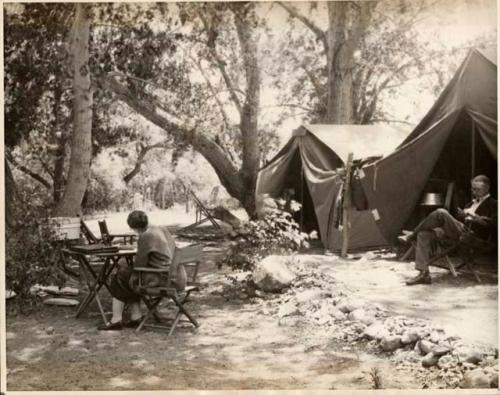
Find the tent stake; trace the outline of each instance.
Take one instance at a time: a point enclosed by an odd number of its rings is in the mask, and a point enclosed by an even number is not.
[[[351,189],[350,182],[351,178],[350,176],[353,159],[353,153],[349,153],[347,162],[346,167],[346,172],[344,184],[343,189],[343,208],[342,212],[343,218],[342,225],[343,223],[343,230],[342,234],[343,236],[343,240],[341,254],[342,257],[347,257],[347,256],[350,222],[351,198]]]

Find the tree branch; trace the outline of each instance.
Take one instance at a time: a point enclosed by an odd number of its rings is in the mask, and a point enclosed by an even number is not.
[[[202,76],[205,80],[209,89],[213,96],[220,110],[225,125],[228,130],[230,126],[229,122],[229,119],[222,103],[217,95],[217,93],[211,83],[208,77],[203,69],[200,61],[195,61],[193,60],[196,65]]]
[[[298,12],[295,8],[283,2],[279,1],[278,0],[277,4],[287,11],[291,17],[298,19],[300,21],[307,27],[316,35],[317,39],[321,41],[324,47],[325,53],[328,53],[328,43],[326,33],[322,30],[309,19],[303,15]]]
[[[234,103],[241,116],[242,112],[242,106],[240,101],[236,93],[236,90],[225,68],[226,64],[217,52],[215,42],[211,43],[204,43],[206,44],[211,56],[215,62],[220,71],[224,81],[229,91],[231,99]],[[204,26],[207,35],[210,35],[210,31],[211,31],[209,23],[202,13],[198,13],[198,14]]]
[[[147,146],[141,145],[140,147],[141,149],[138,155],[136,163],[133,169],[127,174],[123,177],[123,181],[127,184],[131,181],[133,177],[139,173],[144,162],[147,154],[150,151],[157,148],[167,148],[168,143],[166,142],[162,142]]]
[[[7,151],[5,152],[7,160],[16,168],[22,172],[26,174],[43,185],[46,188],[50,190],[52,187],[50,183],[43,178],[43,177],[29,169],[23,165],[17,162],[10,152]]]
[[[243,186],[239,177],[237,170],[233,164],[227,157],[221,147],[217,144],[204,133],[197,132],[196,130],[183,127],[169,120],[157,112],[153,103],[145,100],[140,100],[123,85],[116,80],[119,75],[108,74],[108,75],[97,77],[102,87],[111,91],[115,94],[118,99],[122,101],[146,119],[165,130],[171,135],[176,137],[188,143],[207,160],[214,169],[222,184],[231,196],[240,199],[243,190]]]

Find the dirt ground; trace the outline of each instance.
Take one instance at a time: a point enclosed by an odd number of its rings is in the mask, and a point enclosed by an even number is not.
[[[384,353],[375,353],[366,348],[366,342],[353,342],[331,337],[327,332],[304,326],[291,326],[266,310],[271,306],[279,306],[286,295],[267,294],[262,298],[247,298],[230,279],[233,274],[227,268],[217,269],[213,260],[225,247],[220,245],[205,248],[207,260],[203,264],[199,278],[203,285],[201,291],[194,296],[190,308],[202,325],[197,329],[183,325],[169,338],[163,330],[147,328],[138,334],[133,330],[101,332],[95,328],[102,320],[95,305],[81,319],[74,318],[75,307],[43,306],[34,316],[7,316],[7,389],[28,391],[81,390],[133,390],[300,389],[370,389],[380,385],[384,388],[421,388],[427,385],[419,374],[413,375],[404,370],[398,370],[395,362]],[[404,287],[404,278],[413,274],[411,264],[394,262],[368,253],[358,259],[342,260],[334,256],[304,255],[297,258],[308,263],[310,270],[328,272],[349,292],[357,298],[369,300],[396,314],[414,315],[458,332],[470,342],[482,342],[497,347],[497,289],[495,277],[491,275],[479,286],[468,275],[453,279],[442,269],[432,270],[436,282],[431,286]]]

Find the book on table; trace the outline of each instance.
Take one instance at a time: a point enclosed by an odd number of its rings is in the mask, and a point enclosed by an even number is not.
[[[75,245],[70,247],[71,250],[77,252],[88,254],[103,253],[112,253],[120,251],[118,250],[120,249],[116,246],[111,246],[103,244],[90,244],[86,245]]]

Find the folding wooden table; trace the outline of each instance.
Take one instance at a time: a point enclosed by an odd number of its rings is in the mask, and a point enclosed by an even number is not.
[[[110,291],[108,281],[109,277],[121,258],[125,258],[128,264],[132,266],[134,257],[137,252],[135,248],[120,249],[120,246],[115,247],[103,246],[100,248],[95,243],[91,249],[89,245],[83,246],[73,246],[65,252],[78,261],[82,269],[89,292],[85,298],[80,304],[76,313],[77,318],[81,315],[93,300],[96,299],[104,322],[107,322],[106,316],[99,297],[98,292],[103,286]],[[102,264],[99,269],[93,265],[90,259],[93,257],[102,259]],[[86,273],[90,274],[89,277]]]

